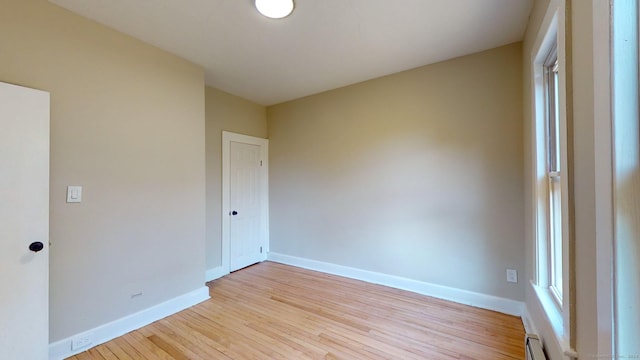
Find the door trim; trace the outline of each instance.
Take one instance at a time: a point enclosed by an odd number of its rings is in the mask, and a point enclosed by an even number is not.
[[[230,241],[229,234],[230,220],[229,216],[230,208],[230,146],[231,142],[238,142],[260,146],[262,166],[261,173],[263,191],[261,191],[262,203],[263,224],[262,228],[264,243],[263,260],[266,260],[269,249],[269,229],[268,164],[268,139],[261,138],[224,131],[222,133],[222,250],[222,270],[224,275],[229,274],[230,266]]]

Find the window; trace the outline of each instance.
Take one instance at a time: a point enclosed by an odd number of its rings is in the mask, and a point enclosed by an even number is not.
[[[568,223],[569,201],[568,197],[567,160],[567,130],[565,96],[565,85],[563,41],[564,28],[562,8],[558,8],[547,26],[542,26],[532,58],[533,110],[532,114],[533,176],[533,196],[535,256],[535,267],[534,290],[557,338],[563,342],[568,340],[570,335],[570,303],[568,297],[567,251],[570,232]]]
[[[560,308],[562,304],[562,279],[563,275],[562,268],[562,214],[560,140],[559,77],[559,67],[556,47],[549,54],[544,64],[544,72],[545,124],[545,161],[545,176],[547,181],[548,205],[546,210],[547,226],[546,247],[547,251],[545,264],[547,268],[547,284]]]

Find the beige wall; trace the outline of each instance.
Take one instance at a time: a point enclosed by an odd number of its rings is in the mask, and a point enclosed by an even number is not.
[[[206,195],[207,218],[206,223],[206,263],[207,269],[213,269],[222,265],[221,252],[221,218],[222,196],[222,161],[221,157],[222,149],[222,131],[228,131],[263,138],[267,138],[266,108],[262,106],[207,86],[205,90],[206,104],[206,172],[207,176]]]
[[[267,108],[270,145],[270,251],[343,265],[518,300],[524,299],[524,278],[517,284],[507,284],[505,274],[506,267],[524,272],[522,143],[522,73],[521,45],[517,43],[476,54],[412,70]]]
[[[51,95],[51,178],[50,325],[52,342],[114,320],[199,288],[204,284],[205,195],[204,94],[203,71],[199,67],[57,7],[44,0],[3,0],[0,13],[0,80],[49,91]],[[66,204],[66,185],[84,185],[82,204]],[[131,295],[141,292],[142,296],[132,299]]]

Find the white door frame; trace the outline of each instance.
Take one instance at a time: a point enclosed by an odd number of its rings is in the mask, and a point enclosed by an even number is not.
[[[262,163],[261,174],[262,181],[261,185],[262,189],[262,207],[261,211],[264,216],[262,230],[265,241],[263,255],[265,261],[269,248],[269,218],[268,177],[268,139],[261,138],[224,131],[222,133],[222,266],[223,274],[228,274],[230,271],[230,236],[229,232],[230,224],[230,166],[230,146],[231,142],[239,142],[259,146],[261,150],[261,159]]]

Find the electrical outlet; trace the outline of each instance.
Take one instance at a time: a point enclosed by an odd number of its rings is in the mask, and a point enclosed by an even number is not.
[[[92,344],[92,334],[84,334],[72,339],[72,350],[76,350],[78,349],[85,348]]]
[[[513,269],[508,269],[506,270],[507,276],[507,282],[513,283],[517,283],[518,282],[517,275],[517,270]]]

